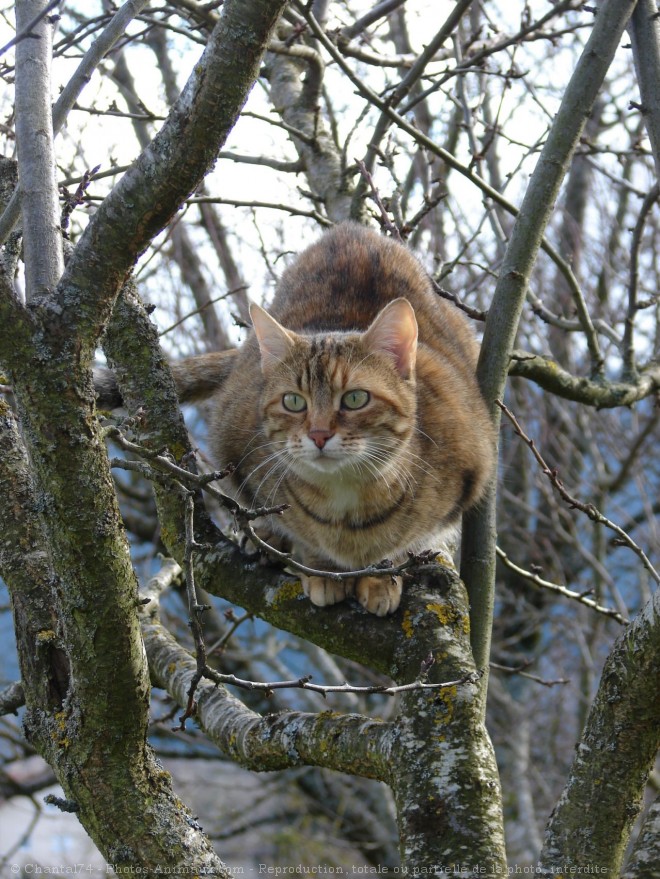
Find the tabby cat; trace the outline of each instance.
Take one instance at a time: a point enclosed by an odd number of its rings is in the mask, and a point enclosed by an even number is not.
[[[290,541],[295,558],[318,570],[353,571],[385,559],[404,561],[408,550],[437,549],[446,535],[457,528],[462,512],[479,500],[493,467],[494,430],[475,378],[477,346],[467,321],[458,310],[435,294],[424,269],[404,246],[351,222],[335,227],[305,251],[284,272],[268,312],[255,304],[250,308],[254,331],[239,350],[190,358],[172,365],[181,401],[211,396],[209,434],[212,455],[218,466],[234,463],[233,494],[247,507],[288,504],[290,509],[270,523],[272,531]],[[326,606],[353,595],[369,611],[380,616],[396,611],[401,595],[401,577],[365,576],[338,581],[319,576],[302,577],[304,591],[315,605]]]

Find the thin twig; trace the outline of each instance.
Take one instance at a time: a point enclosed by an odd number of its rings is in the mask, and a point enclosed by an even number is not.
[[[603,525],[616,534],[614,541],[615,545],[626,546],[634,552],[651,575],[656,583],[660,583],[660,576],[647,556],[626,531],[609,519],[592,504],[581,501],[570,494],[566,489],[558,475],[557,470],[549,467],[536,446],[535,442],[524,431],[517,419],[501,400],[496,400],[497,404],[511,422],[517,435],[528,445],[544,473],[560,496],[570,508],[580,510],[593,521]]]
[[[546,687],[551,688],[558,685],[564,685],[571,682],[567,679],[562,679],[547,680],[523,670],[530,664],[528,663],[521,666],[513,667],[506,666],[493,662],[489,663],[490,668],[500,671],[510,675],[516,675],[529,679]]]
[[[185,204],[218,204],[236,207],[261,208],[286,212],[293,216],[301,216],[313,219],[323,226],[332,226],[332,222],[315,210],[307,211],[293,206],[268,202],[236,200],[219,197],[207,196],[195,196],[186,200]]]
[[[637,295],[638,285],[638,265],[642,236],[647,217],[660,195],[660,190],[657,182],[646,196],[641,207],[639,215],[633,231],[631,246],[629,288],[628,286],[628,309],[625,321],[622,347],[623,363],[623,378],[629,380],[635,380],[637,373],[634,345],[634,322],[636,313],[638,309]]]
[[[348,683],[337,685],[313,684],[311,676],[304,676],[298,679],[270,682],[258,682],[240,679],[232,675],[224,675],[209,669],[207,677],[216,683],[233,685],[244,689],[262,691],[268,693],[277,689],[303,689],[318,693],[325,697],[329,694],[336,693],[349,693],[363,695],[377,694],[390,696],[414,690],[425,690],[444,689],[476,682],[481,675],[477,672],[472,672],[457,680],[437,683],[430,683],[420,678],[408,684],[388,686],[387,685],[355,686]]]
[[[198,684],[204,677],[208,677],[207,655],[201,620],[203,612],[208,609],[209,605],[203,605],[198,602],[194,577],[194,557],[195,551],[198,547],[194,537],[194,504],[193,493],[184,489],[185,517],[185,544],[183,564],[189,612],[189,624],[192,634],[195,647],[195,655],[197,670],[191,681],[188,693],[188,702],[184,714],[179,718],[181,730],[185,729],[185,720],[194,715],[196,708],[194,697]]]
[[[483,192],[486,197],[503,208],[513,216],[517,217],[520,211],[497,190],[456,159],[454,155],[440,146],[404,118],[404,114],[409,110],[408,105],[398,113],[386,99],[382,98],[364,83],[360,77],[354,72],[307,8],[304,14],[313,33],[356,89],[370,104],[384,112],[396,125],[399,129],[407,133],[417,144],[438,157],[450,167],[465,177]],[[541,247],[562,273],[576,302],[583,298],[579,283],[570,265],[559,254],[545,236],[541,239]],[[593,345],[592,337],[589,344]]]
[[[464,303],[457,294],[447,290],[439,285],[435,279],[431,279],[435,292],[443,298],[451,302],[470,317],[475,320],[483,322],[487,319],[487,312],[482,310],[471,307]]]
[[[4,54],[9,49],[24,39],[28,38],[39,39],[38,35],[32,32],[33,28],[47,16],[62,0],[51,0],[53,1],[24,26],[22,30],[15,35],[10,41],[0,48],[0,55]]]
[[[172,331],[192,317],[200,313],[212,305],[249,288],[248,284],[243,284],[218,296],[208,301],[197,308],[187,313],[173,324],[164,330],[159,332],[159,337],[164,336]]]
[[[225,612],[225,617],[231,624],[227,631],[215,642],[208,649],[208,654],[210,655],[222,653],[227,643],[239,627],[244,623],[254,619],[254,613],[248,612],[237,618],[231,608]]]
[[[597,612],[613,619],[625,626],[631,621],[616,610],[599,605],[595,600],[582,593],[575,592],[562,585],[545,580],[536,573],[527,570],[514,563],[500,547],[496,547],[497,555],[508,568],[535,585],[578,602]]]
[[[371,197],[379,209],[381,216],[381,224],[390,234],[393,239],[402,242],[402,237],[399,228],[389,215],[388,211],[383,202],[379,192],[375,185],[373,178],[371,174],[362,160],[355,160],[361,174],[371,191]]]

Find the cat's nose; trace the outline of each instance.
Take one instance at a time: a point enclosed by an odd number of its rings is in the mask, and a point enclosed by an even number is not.
[[[311,429],[308,433],[309,438],[313,440],[318,449],[323,449],[327,441],[334,435],[334,431],[318,428],[320,429]]]

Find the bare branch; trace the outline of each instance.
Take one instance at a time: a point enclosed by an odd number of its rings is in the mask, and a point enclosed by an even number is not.
[[[582,738],[577,748],[567,783],[550,818],[538,869],[540,875],[549,876],[582,865],[596,865],[609,874],[618,875],[634,821],[642,804],[645,785],[660,744],[660,703],[657,671],[660,660],[660,589],[618,638],[606,661],[596,697],[591,707]],[[603,784],[603,772],[607,772],[608,784]]]
[[[660,179],[660,99],[658,95],[657,83],[660,76],[660,25],[656,0],[638,0],[631,18],[629,29],[635,66],[642,102],[642,110],[650,141],[656,170],[656,176]]]
[[[622,874],[622,879],[650,879],[649,870],[655,869],[652,865],[660,863],[660,797],[657,797],[650,806],[643,822],[637,839],[634,844],[627,864]]]
[[[22,25],[17,31],[16,35],[10,41],[0,48],[0,55],[4,54],[10,48],[25,39],[41,39],[40,33],[35,32],[35,29],[43,19],[63,0],[52,0],[48,4],[37,13],[33,18]]]
[[[17,28],[19,33],[29,27],[38,38],[21,40],[17,45],[16,98],[16,130],[18,153],[26,276],[26,297],[29,302],[44,293],[53,293],[63,271],[62,241],[59,226],[59,209],[55,176],[55,159],[50,98],[51,90],[50,68],[52,48],[53,23],[45,17],[50,5],[43,0],[19,0],[16,4]],[[34,9],[38,10],[37,24],[34,24]]]
[[[18,710],[25,704],[25,698],[21,682],[16,682],[6,687],[0,694],[0,716],[8,714],[17,714]]]
[[[657,182],[645,197],[634,229],[631,245],[630,274],[628,293],[628,308],[626,318],[622,345],[623,361],[623,378],[633,382],[637,376],[634,345],[634,323],[638,306],[637,290],[638,286],[638,263],[642,237],[647,217],[660,196],[660,190]]]
[[[488,198],[514,216],[519,216],[519,210],[497,190],[472,171],[471,167],[464,165],[456,159],[454,155],[441,147],[412,124],[392,107],[389,102],[378,95],[353,71],[313,17],[308,12],[307,17],[311,29],[316,37],[344,73],[366,100],[391,118],[398,128],[406,133],[419,145],[431,154],[439,157],[444,163],[467,179],[481,191]],[[580,286],[570,266],[557,252],[543,234],[542,228],[540,238],[540,246],[559,268],[577,299],[582,297]],[[355,210],[359,209],[359,205],[354,204]]]
[[[368,12],[350,25],[342,29],[342,36],[348,39],[352,39],[360,34],[373,23],[388,15],[404,4],[407,0],[382,0],[377,4]]]
[[[186,200],[186,204],[223,204],[236,207],[262,208],[272,210],[284,211],[294,216],[304,216],[313,219],[321,225],[328,227],[333,224],[330,220],[314,210],[307,211],[288,205],[257,201],[254,200],[244,201],[211,196],[195,196]]]
[[[329,712],[314,714],[291,712],[261,716],[250,710],[223,688],[214,683],[201,681],[196,689],[195,718],[210,739],[225,753],[243,766],[260,770],[309,765],[317,765],[385,780],[389,778],[386,742],[393,731],[390,724],[357,715],[333,715]],[[150,666],[156,679],[183,708],[188,706],[190,687],[198,672],[195,661],[154,618],[143,624],[144,639]],[[295,735],[295,748],[291,747],[291,734]]]
[[[620,382],[604,380],[596,381],[584,377],[571,375],[552,359],[523,351],[513,350],[508,375],[527,378],[556,396],[598,408],[612,408],[620,406],[629,406],[660,391],[660,367],[652,364],[639,374],[635,382]]]
[[[544,473],[560,496],[571,509],[577,509],[584,513],[593,521],[606,527],[617,535],[617,544],[626,546],[636,554],[646,569],[657,583],[660,583],[660,576],[644,552],[623,529],[605,516],[591,503],[586,503],[577,499],[567,491],[557,473],[556,468],[550,468],[539,451],[534,441],[527,435],[514,415],[499,399],[497,404],[509,419],[518,435],[529,447]]]
[[[540,577],[538,573],[526,570],[513,562],[501,548],[497,547],[497,554],[501,561],[510,569],[534,585],[578,602],[601,614],[610,617],[625,626],[630,621],[617,611],[601,606],[593,599],[582,593],[579,593]]]
[[[574,70],[528,186],[509,242],[487,321],[478,366],[478,375],[482,391],[492,411],[494,421],[498,425],[499,417],[495,401],[502,397],[509,370],[511,355],[530,278],[550,215],[569,162],[613,58],[632,11],[632,4],[618,0],[604,0],[590,36]],[[472,631],[473,647],[478,664],[484,665],[489,657],[495,581],[495,491],[493,486],[478,511],[469,514],[465,520],[462,541],[461,574],[468,586],[476,624]],[[595,333],[588,337],[593,357]],[[594,356],[594,368],[600,371],[602,363]]]

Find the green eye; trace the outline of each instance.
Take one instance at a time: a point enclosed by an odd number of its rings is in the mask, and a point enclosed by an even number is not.
[[[341,403],[342,408],[350,410],[355,410],[360,409],[367,405],[370,399],[370,394],[364,390],[359,389],[348,391],[342,396]]]
[[[282,405],[287,411],[294,412],[301,412],[306,410],[307,406],[305,399],[302,395],[295,393],[285,393],[282,398]]]

